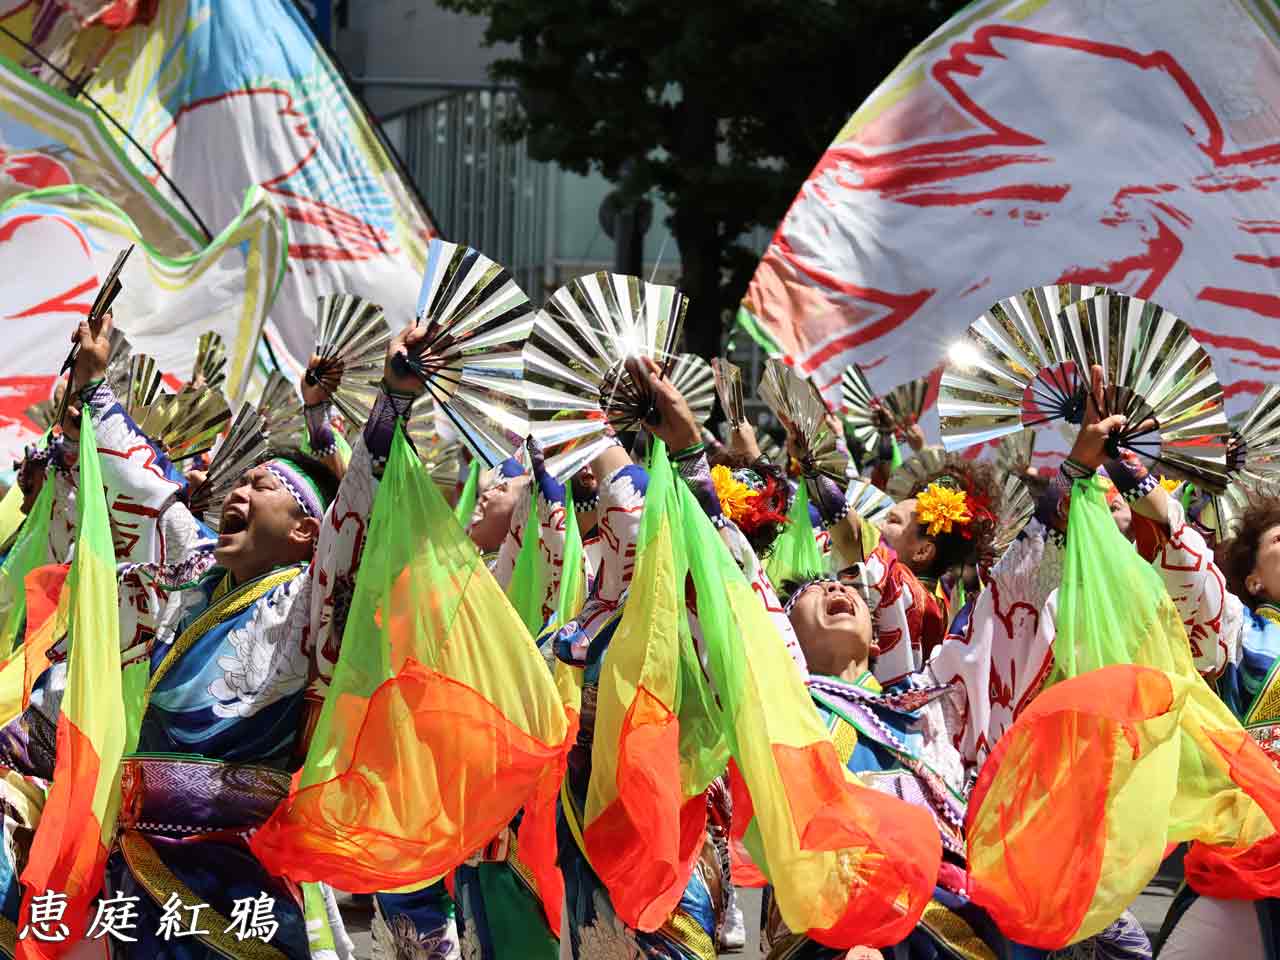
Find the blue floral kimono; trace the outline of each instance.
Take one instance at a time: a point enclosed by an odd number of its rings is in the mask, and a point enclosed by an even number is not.
[[[185,480],[156,446],[138,430],[106,385],[87,401],[95,424],[117,553],[122,663],[147,663],[149,697],[135,752],[123,761],[117,839],[107,865],[103,896],[137,896],[136,943],[112,942],[113,957],[177,960],[213,958],[311,958],[302,892],[294,883],[269,875],[249,850],[248,839],[286,794],[332,675],[376,486],[371,458],[387,453],[358,440],[346,475],[324,520],[312,562],[275,569],[248,583],[236,584],[214,564],[214,540],[184,505]],[[56,710],[33,699],[32,708],[0,734],[0,747],[26,787],[52,772],[52,757],[42,740],[56,723]],[[8,888],[3,913],[12,922],[21,895],[12,879],[22,871],[21,832],[36,825],[7,778],[3,786]],[[244,900],[269,900],[263,919],[275,929],[242,938],[232,921]],[[12,952],[11,932],[0,922],[0,949]],[[381,448],[391,434],[369,433],[371,445]],[[172,935],[159,934],[165,917]],[[49,684],[57,686],[56,663]]]

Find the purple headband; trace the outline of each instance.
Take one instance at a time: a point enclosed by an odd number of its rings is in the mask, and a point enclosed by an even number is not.
[[[800,585],[793,591],[784,604],[783,609],[784,614],[789,616],[791,610],[798,598],[808,589],[812,586],[820,583],[837,582],[837,577],[831,574],[822,574],[808,579]]]
[[[792,592],[784,604],[784,614],[789,616],[792,608],[802,593],[815,584],[834,582],[844,583],[844,574],[851,574],[850,578],[855,582],[851,584],[862,596],[872,614],[874,620],[879,601],[878,595],[866,581],[866,563],[856,563],[841,571],[839,575],[826,573],[815,576],[805,581]]]
[[[267,462],[264,466],[284,487],[288,491],[305,515],[318,520],[322,519],[324,512],[324,501],[319,489],[311,478],[293,461],[283,458],[277,458]]]

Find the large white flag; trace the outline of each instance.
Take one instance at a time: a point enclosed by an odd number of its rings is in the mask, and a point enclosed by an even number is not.
[[[886,389],[938,365],[949,346],[986,307],[1025,288],[1060,281],[1100,284],[1157,301],[1186,319],[1209,349],[1234,411],[1280,374],[1280,10],[1273,4],[1233,0],[1020,0],[973,4],[923,43],[861,106],[822,157],[779,228],[750,286],[739,319],[762,339],[788,355],[835,400],[841,371],[853,361],[864,365],[876,389]]]
[[[51,397],[57,372],[70,347],[70,335],[89,307],[118,253],[131,244],[138,245],[121,274],[123,289],[113,308],[117,326],[126,334],[134,350],[152,355],[165,375],[170,390],[175,390],[191,376],[197,335],[210,330],[221,334],[227,347],[226,394],[233,399],[243,395],[251,368],[256,344],[283,277],[287,256],[287,233],[283,215],[267,192],[255,188],[248,193],[242,210],[211,243],[191,255],[169,257],[150,245],[137,224],[113,203],[86,187],[75,185],[22,193],[0,204],[0,312],[6,326],[5,349],[0,355],[0,469],[8,468],[39,430],[26,413],[31,406]]]

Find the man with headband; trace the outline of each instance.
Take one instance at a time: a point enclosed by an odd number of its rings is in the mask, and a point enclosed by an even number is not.
[[[114,956],[196,958],[262,956],[300,958],[311,956],[300,895],[295,887],[269,875],[252,856],[245,839],[287,793],[290,775],[302,758],[336,660],[376,485],[399,418],[406,418],[422,385],[415,377],[398,375],[390,360],[424,335],[412,326],[392,340],[379,397],[340,486],[326,467],[300,452],[288,451],[247,471],[224,503],[216,542],[186,509],[170,466],[132,422],[104,379],[111,327],[109,318],[97,338],[81,323],[73,386],[92,417],[102,450],[102,470],[112,514],[125,510],[139,532],[135,551],[124,550],[121,570],[121,641],[125,663],[147,662],[146,706],[135,751],[124,759],[117,844],[108,861],[104,892],[138,897],[137,942],[113,945]],[[267,945],[228,934],[235,901],[266,895],[278,930]],[[199,905],[200,935],[160,941],[161,918],[176,911],[186,917]]]

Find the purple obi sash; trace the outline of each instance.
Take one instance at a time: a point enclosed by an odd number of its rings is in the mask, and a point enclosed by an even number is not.
[[[122,829],[178,836],[257,827],[264,822],[288,793],[291,775],[283,771],[259,766],[193,758],[187,759],[158,756],[135,756],[125,758],[122,765],[119,825]]]

